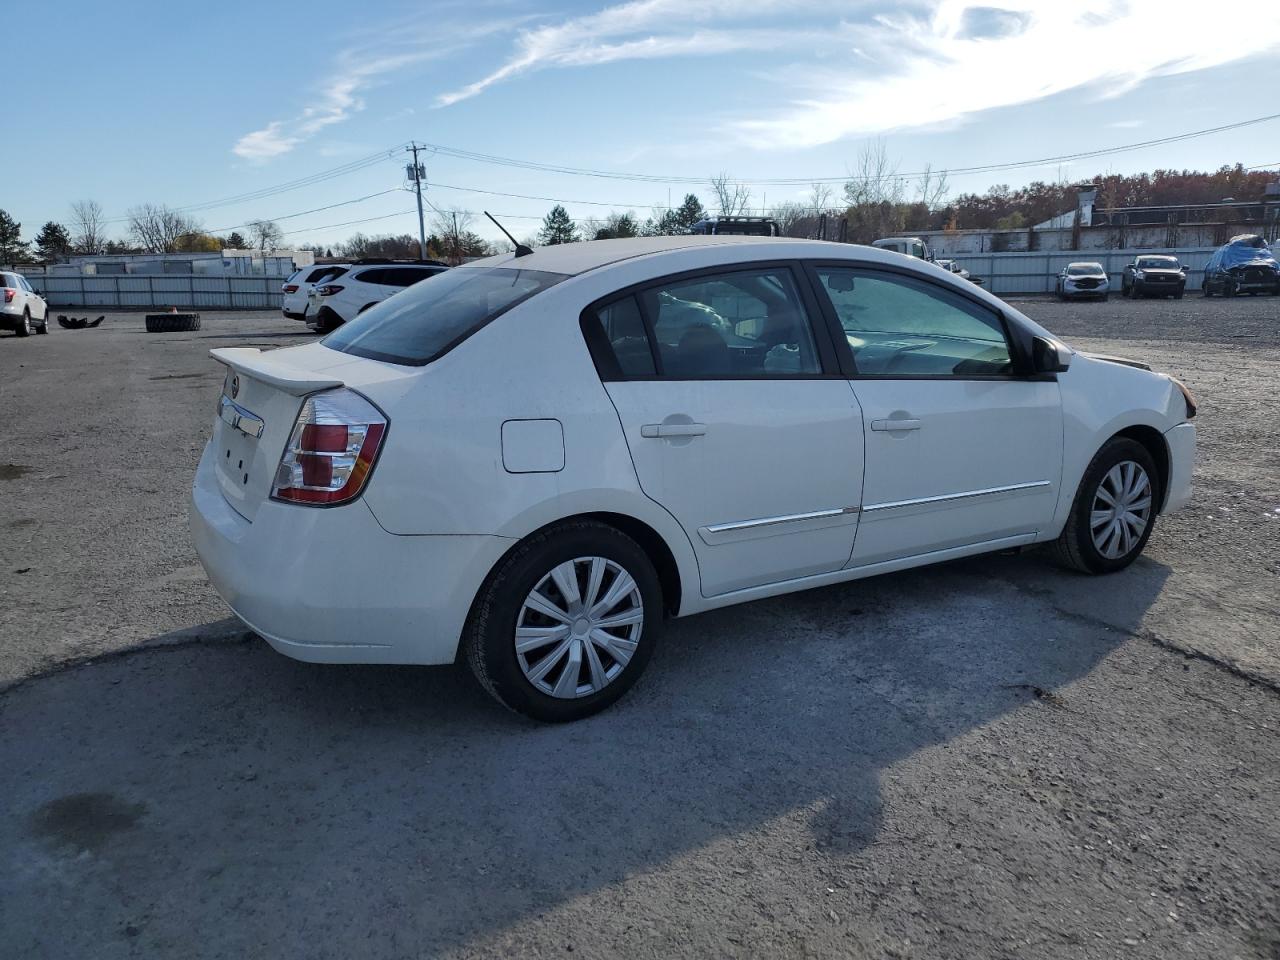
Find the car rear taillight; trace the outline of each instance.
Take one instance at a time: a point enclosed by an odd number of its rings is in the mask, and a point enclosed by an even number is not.
[[[286,294],[292,294],[297,292],[299,288],[297,284],[285,284],[282,288],[282,292]]]
[[[302,504],[333,505],[349,502],[359,496],[372,470],[386,433],[388,420],[375,406],[362,396],[348,389],[341,388],[308,396],[300,412],[278,468],[272,492],[273,499]]]
[[[343,290],[343,286],[327,284],[317,288],[317,292],[322,296],[329,296],[337,294]]]
[[[15,291],[12,289],[4,289],[4,303],[11,303],[15,296]]]

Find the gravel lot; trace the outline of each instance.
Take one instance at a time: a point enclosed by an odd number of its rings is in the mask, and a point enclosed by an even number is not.
[[[983,558],[784,597],[675,622],[641,684],[610,712],[567,728],[528,725],[491,704],[461,668],[324,667],[291,662],[245,632],[211,591],[187,541],[185,497],[222,378],[208,347],[305,343],[306,330],[273,314],[209,314],[196,334],[146,335],[139,314],[111,314],[101,328],[0,343],[0,957],[822,956],[889,957],[1280,957],[1280,944],[1280,472],[1280,299],[1016,304],[1076,346],[1146,359],[1186,380],[1202,401],[1196,500],[1182,513],[1161,519],[1144,560],[1108,579],[1069,575],[1035,553]]]

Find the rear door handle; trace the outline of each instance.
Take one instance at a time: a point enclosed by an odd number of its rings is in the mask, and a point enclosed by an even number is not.
[[[874,431],[898,431],[917,430],[921,428],[923,422],[919,419],[877,419],[871,421],[871,429]]]
[[[694,437],[704,435],[706,431],[706,425],[702,423],[661,423],[641,425],[641,437],[646,438]]]

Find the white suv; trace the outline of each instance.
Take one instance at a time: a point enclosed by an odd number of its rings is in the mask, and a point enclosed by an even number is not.
[[[319,342],[284,349],[218,348],[211,355],[228,368],[213,430],[193,483],[191,521],[195,546],[215,589],[275,649],[308,661],[449,664],[460,654],[485,687],[513,709],[551,721],[583,717],[611,703],[636,679],[656,647],[662,619],[975,554],[1047,543],[1071,566],[1094,573],[1118,572],[1140,555],[1160,515],[1188,501],[1195,441],[1195,402],[1182,384],[1137,362],[1076,353],[1010,305],[943,269],[865,246],[763,237],[679,236],[561,244],[469,263],[394,296]],[[1123,580],[1091,588],[1102,595],[1132,588]]]
[[[333,279],[341,276],[349,269],[349,264],[327,264],[303,268],[293,273],[282,286],[282,313],[286,318],[305,321],[308,307],[309,298],[315,284],[325,279]]]
[[[30,285],[24,277],[16,273],[0,272],[0,329],[12,329],[21,337],[28,336],[34,328],[37,333],[45,334],[49,332],[48,304]]]
[[[437,261],[427,260],[403,262],[388,260],[361,260],[350,265],[342,275],[317,284],[309,294],[306,323],[319,332],[327,332],[349,321],[365,310],[409,286],[447,270],[447,265]]]

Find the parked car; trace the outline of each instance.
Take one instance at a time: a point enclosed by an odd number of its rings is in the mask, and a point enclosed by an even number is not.
[[[369,308],[411,285],[447,270],[447,265],[435,260],[399,261],[376,259],[364,259],[351,264],[341,275],[325,279],[315,285],[309,295],[307,313],[307,325],[320,332],[328,332],[345,323]]]
[[[282,286],[282,313],[286,318],[305,321],[311,292],[316,284],[326,279],[333,280],[343,275],[350,266],[346,264],[331,264],[307,267],[297,271],[288,278]]]
[[[217,420],[193,481],[191,519],[195,547],[218,593],[276,650],[307,661],[445,664],[462,657],[488,691],[517,711],[545,720],[574,720],[604,708],[632,685],[657,647],[662,619],[990,551],[1053,543],[1064,561],[1090,574],[1121,570],[1141,554],[1158,516],[1190,497],[1195,405],[1184,386],[1140,363],[1077,353],[1007,303],[958,278],[870,247],[800,240],[680,236],[559,245],[473,262],[396,294],[318,342],[286,349],[220,348],[211,352],[227,369]]]
[[[40,334],[49,334],[48,304],[42,296],[33,289],[24,276],[12,272],[0,272],[0,329],[14,330],[21,338],[27,336],[34,330]]]
[[[961,278],[969,281],[977,285],[982,285],[984,282],[983,278],[972,276],[968,270],[962,267],[958,261],[950,259],[936,259],[934,262],[939,266]]]
[[[711,216],[698,221],[689,227],[689,234],[720,235],[779,236],[781,231],[777,221],[768,217],[734,216]]]
[[[1228,298],[1243,293],[1254,295],[1261,293],[1280,294],[1280,267],[1265,240],[1258,235],[1241,235],[1233,238],[1214,253],[1206,266],[1202,286],[1203,295],[1208,297],[1218,293]]]
[[[1109,278],[1101,264],[1094,262],[1075,262],[1069,264],[1060,271],[1055,280],[1055,293],[1061,300],[1076,299],[1094,299],[1107,300],[1109,293]]]
[[[1184,294],[1187,268],[1183,267],[1175,256],[1163,255],[1139,255],[1129,264],[1125,266],[1122,276],[1122,294],[1132,298],[1151,296],[1182,298]]]
[[[879,249],[889,250],[916,258],[931,261],[935,258],[928,245],[923,239],[916,237],[892,237],[879,239],[873,241],[872,246]]]

